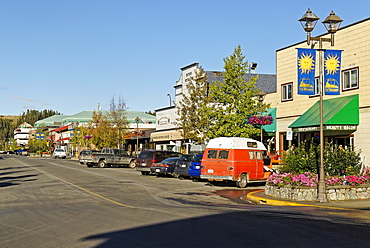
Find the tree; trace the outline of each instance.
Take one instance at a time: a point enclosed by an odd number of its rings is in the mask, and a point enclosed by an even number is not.
[[[89,125],[89,133],[92,137],[92,142],[96,147],[100,149],[104,147],[112,147],[114,144],[113,131],[111,126],[105,115],[100,111],[93,111],[92,119]]]
[[[206,114],[205,109],[210,102],[210,98],[208,95],[208,86],[206,74],[202,68],[196,71],[195,77],[192,77],[188,84],[187,83],[186,90],[188,91],[188,95],[183,95],[183,99],[179,103],[177,107],[177,113],[179,117],[176,120],[175,124],[182,129],[184,139],[190,139],[195,143],[199,144],[206,140],[207,140],[208,118]]]
[[[267,104],[260,105],[257,98],[255,96],[259,90],[255,88],[257,77],[253,77],[248,81],[246,81],[245,76],[248,70],[248,62],[244,61],[245,56],[243,56],[241,47],[239,44],[233,54],[224,59],[224,80],[216,82],[210,85],[210,97],[212,98],[213,104],[208,106],[207,110],[207,114],[209,118],[209,126],[208,135],[210,138],[223,137],[255,137],[259,132],[259,130],[246,121],[250,115],[265,111]]]
[[[110,106],[110,110],[107,114],[108,119],[110,122],[113,129],[114,136],[116,144],[121,149],[121,145],[125,143],[125,139],[124,138],[129,131],[128,132],[129,127],[129,123],[127,119],[127,111],[126,104],[122,97],[120,96],[116,105],[115,100],[113,97],[111,100]]]
[[[92,137],[91,141],[97,148],[110,147],[120,147],[124,142],[124,136],[128,133],[129,123],[127,117],[126,104],[120,96],[118,103],[116,104],[113,97],[110,104],[110,111],[106,112],[104,115],[102,111],[93,111],[92,119],[88,127],[88,135]]]
[[[27,111],[22,113],[21,117],[19,118],[17,122],[17,126],[25,122],[33,126],[34,126],[35,122],[39,120],[44,119],[51,116],[60,114],[59,112],[51,110],[46,110],[46,109],[42,111],[34,110],[27,109]]]

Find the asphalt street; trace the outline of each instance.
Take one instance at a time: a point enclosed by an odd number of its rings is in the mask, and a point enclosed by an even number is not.
[[[180,180],[168,177],[144,176],[131,168],[88,168],[74,160],[66,159],[34,158],[12,155],[4,155],[0,162],[0,247],[228,247],[329,247],[368,247],[370,240],[370,216],[367,210],[345,210],[308,206],[298,207],[258,205],[239,198],[249,192],[263,188],[262,184],[252,184],[246,189],[238,189],[232,184],[210,186],[205,182],[194,182],[190,180]]]

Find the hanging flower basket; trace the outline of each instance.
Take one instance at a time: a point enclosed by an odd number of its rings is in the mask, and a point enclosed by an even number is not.
[[[269,125],[273,123],[274,119],[272,116],[251,116],[248,118],[248,122],[253,125]]]

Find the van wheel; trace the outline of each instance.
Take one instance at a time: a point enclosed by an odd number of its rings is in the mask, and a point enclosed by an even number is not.
[[[243,188],[247,187],[248,181],[248,179],[246,174],[242,174],[239,179],[236,183],[237,187],[239,188]]]
[[[98,167],[103,168],[107,166],[106,161],[104,160],[100,160],[98,163]]]
[[[128,168],[135,168],[136,166],[136,165],[135,161],[131,161],[128,166],[130,167]]]

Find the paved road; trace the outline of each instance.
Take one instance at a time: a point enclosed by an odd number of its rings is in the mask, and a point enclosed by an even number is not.
[[[88,168],[72,160],[56,160],[48,158],[34,158],[12,155],[4,155],[0,162],[0,247],[232,247],[329,247],[368,247],[370,242],[369,211],[346,211],[308,207],[277,207],[251,204],[239,201],[239,196],[250,190],[261,188],[261,184],[256,184],[246,190],[236,188],[232,185],[208,186],[203,182],[195,182],[170,178],[158,178],[154,176],[143,176],[134,170],[127,168]]]

